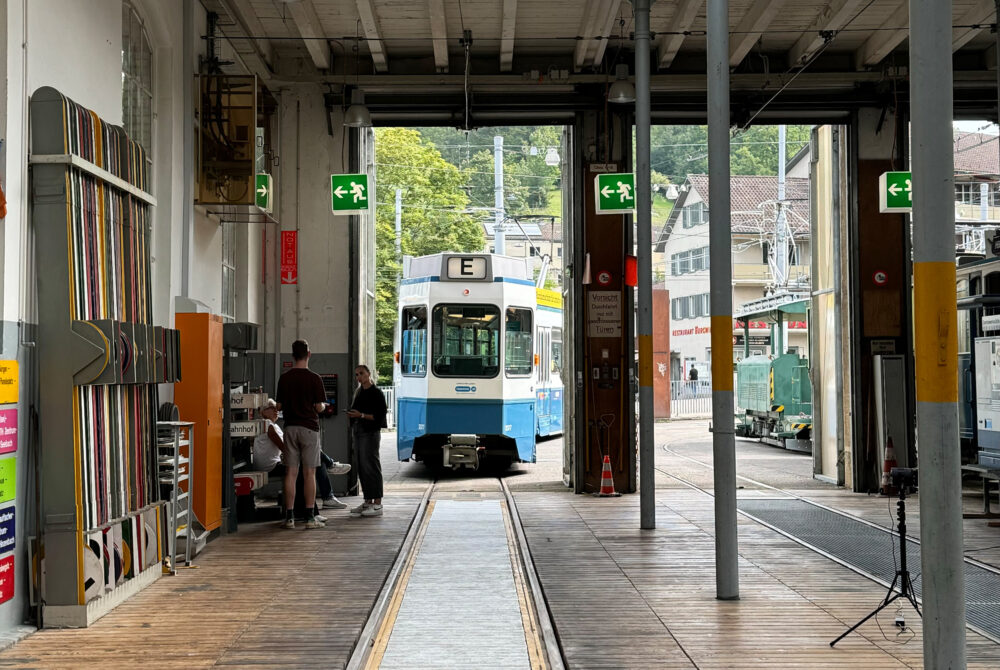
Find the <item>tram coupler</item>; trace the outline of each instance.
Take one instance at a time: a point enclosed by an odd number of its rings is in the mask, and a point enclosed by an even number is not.
[[[480,451],[484,450],[478,443],[478,436],[474,434],[454,434],[449,437],[449,441],[442,447],[443,453],[442,466],[457,469],[465,467],[477,470],[480,464]]]

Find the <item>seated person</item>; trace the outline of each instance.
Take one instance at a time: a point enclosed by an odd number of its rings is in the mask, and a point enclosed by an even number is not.
[[[264,406],[260,408],[260,415],[265,421],[265,430],[255,438],[252,448],[252,458],[254,467],[258,470],[267,472],[276,477],[283,477],[285,469],[281,462],[284,446],[282,430],[275,422],[279,416],[274,399],[268,399]],[[338,500],[333,494],[329,475],[345,474],[351,470],[351,465],[334,461],[321,451],[322,467],[316,469],[317,491],[317,508],[321,499],[322,506],[328,509],[346,508],[346,504]],[[301,486],[296,489],[302,491]]]

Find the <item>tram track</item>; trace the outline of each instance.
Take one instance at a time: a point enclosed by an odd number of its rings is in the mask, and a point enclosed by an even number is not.
[[[859,566],[850,560],[818,546],[759,516],[738,507],[737,512],[747,518],[836,563],[869,580],[888,588],[891,581]],[[898,532],[863,518],[815,501],[790,491],[761,482],[745,476],[736,475],[736,479],[750,483],[755,486],[775,492],[776,496],[785,499],[798,501],[882,532],[893,538],[898,538]],[[668,476],[686,486],[714,498],[714,492],[698,484],[659,467],[653,467],[657,471]],[[660,445],[664,451],[675,457],[703,467],[708,470],[713,470],[713,465],[685,455],[673,450],[668,443]],[[972,631],[996,643],[1000,643],[1000,636],[995,632],[967,621],[966,626]],[[996,575],[1000,575],[1000,569],[970,557],[964,557],[964,562],[969,566]],[[920,540],[907,535],[907,542],[919,547]],[[918,601],[922,603],[922,598],[918,596]],[[919,565],[919,559],[915,564]]]
[[[502,517],[502,531],[510,562],[510,570],[526,655],[526,667],[535,670],[561,670],[565,667],[557,637],[534,566],[513,497],[502,477],[465,480],[436,479],[428,484],[415,511],[409,529],[346,667],[355,670],[380,668],[390,652],[390,640],[400,618],[405,598],[438,503],[445,506],[465,503],[496,502]],[[423,654],[413,665],[419,665],[433,650],[435,635],[448,636],[451,631],[441,630],[429,635]],[[462,569],[461,565],[440,566],[445,570]],[[442,657],[436,665],[447,668],[449,662]],[[482,618],[488,620],[493,612],[477,613]],[[441,600],[446,601],[451,593],[440,593]],[[474,638],[467,641],[470,646],[477,644]],[[435,556],[441,551],[439,545],[434,551]],[[426,562],[422,574],[427,572]]]

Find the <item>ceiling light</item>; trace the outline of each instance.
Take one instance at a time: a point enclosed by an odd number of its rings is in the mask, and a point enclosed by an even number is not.
[[[612,103],[621,104],[631,103],[635,101],[636,92],[634,86],[628,79],[628,64],[620,64],[616,66],[616,79],[612,84],[608,92],[608,101]]]
[[[364,102],[364,93],[359,89],[356,88],[352,90],[351,99],[351,104],[346,111],[344,116],[343,125],[347,127],[372,127],[372,121],[370,113]]]

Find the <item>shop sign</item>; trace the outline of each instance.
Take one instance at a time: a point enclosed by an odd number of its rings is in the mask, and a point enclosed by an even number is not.
[[[5,454],[17,451],[18,414],[17,409],[5,409],[0,411],[0,454]]]

